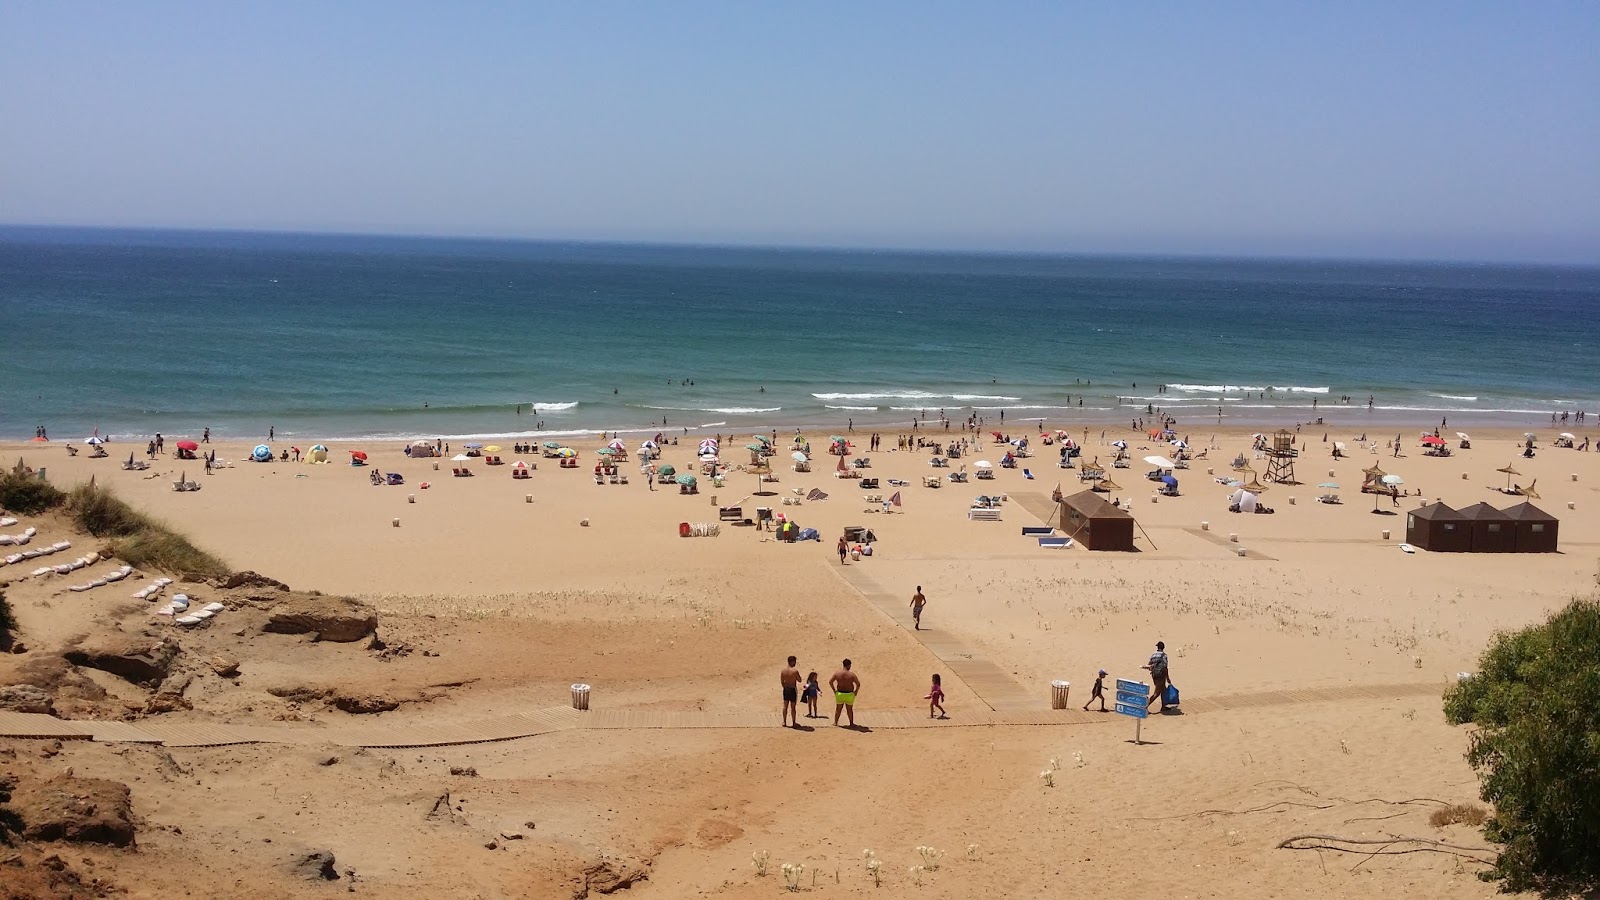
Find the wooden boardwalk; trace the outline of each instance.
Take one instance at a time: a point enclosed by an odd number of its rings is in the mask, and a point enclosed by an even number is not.
[[[875,580],[866,566],[849,565],[832,569],[892,620],[903,627],[945,665],[949,672],[966,684],[993,712],[1024,711],[1048,707],[1048,698],[1033,696],[997,665],[955,636],[939,628],[927,627],[916,630],[909,606],[911,590],[896,595],[882,588]]]
[[[573,730],[748,729],[781,727],[770,711],[737,711],[577,710],[559,707],[530,710],[486,719],[391,722],[376,716],[371,721],[332,725],[245,725],[156,719],[122,722],[57,719],[49,715],[0,712],[0,738],[78,740],[157,744],[172,747],[202,747],[260,743],[385,748],[432,747],[487,743]],[[872,731],[916,728],[1027,727],[1102,724],[1120,720],[1116,715],[1082,711],[1077,707],[1056,711],[1041,704],[1029,709],[961,711],[948,720],[929,719],[925,710],[887,710],[864,708],[858,711],[858,723]],[[1192,699],[1182,705],[1187,714],[1321,702],[1438,697],[1443,691],[1439,683],[1407,683],[1257,692]],[[817,727],[831,727],[831,718],[807,720]]]

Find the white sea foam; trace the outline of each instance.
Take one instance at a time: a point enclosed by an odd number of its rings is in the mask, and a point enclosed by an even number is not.
[[[1191,393],[1222,393],[1226,391],[1261,392],[1280,391],[1298,393],[1328,394],[1331,388],[1325,386],[1316,387],[1304,386],[1264,386],[1231,384],[1225,385],[1211,384],[1207,385],[1174,383],[1166,385],[1169,389]]]
[[[775,412],[780,411],[783,407],[758,408],[730,407],[728,408],[703,408],[696,410],[724,414],[747,415]]]
[[[884,391],[858,393],[836,392],[811,393],[811,396],[818,400],[829,401],[907,400],[935,401],[940,400],[970,401],[977,400],[1014,401],[1022,398],[994,395],[960,394],[941,394],[918,390],[888,390]]]
[[[825,404],[823,408],[832,409],[858,411],[875,411],[880,408],[876,406],[861,406],[839,405]]]
[[[1440,393],[1431,393],[1428,395],[1442,399],[1470,402],[1476,402],[1479,398],[1475,396],[1452,395]]]
[[[537,412],[544,413],[565,411],[573,409],[579,406],[579,402],[567,402],[547,403],[535,401],[531,405],[533,410]]]

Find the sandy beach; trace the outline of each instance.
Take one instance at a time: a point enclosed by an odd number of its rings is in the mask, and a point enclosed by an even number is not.
[[[1472,861],[1437,853],[1376,857],[1278,848],[1292,835],[1417,836],[1481,847],[1475,828],[1428,824],[1439,804],[1476,801],[1464,732],[1444,724],[1437,697],[1498,630],[1533,622],[1596,583],[1600,455],[1552,447],[1557,429],[1539,429],[1537,456],[1521,457],[1521,432],[1474,429],[1472,447],[1437,459],[1405,428],[1400,452],[1309,425],[1298,436],[1297,485],[1271,484],[1261,498],[1274,515],[1229,513],[1223,479],[1240,453],[1263,475],[1249,428],[1194,431],[1178,497],[1156,497],[1141,457],[1172,450],[1123,424],[1083,437],[1083,459],[1103,462],[1139,525],[1136,553],[1043,549],[1019,531],[1055,517],[1052,492],[1086,488],[1030,430],[1034,456],[1002,470],[1003,447],[990,438],[948,469],[930,467],[930,452],[858,449],[879,489],[836,477],[825,434],[811,434],[812,472],[791,471],[788,435],[780,433],[771,483],[739,470],[691,495],[647,486],[631,439],[626,484],[594,483],[598,437],[573,441],[579,465],[501,451],[505,466],[406,457],[399,442],[329,443],[329,464],[246,463],[253,441],[202,446],[232,463],[214,471],[163,454],[145,471],[122,470],[131,446],[114,442],[102,460],[49,443],[0,443],[7,466],[21,458],[64,489],[92,478],[228,562],[303,590],[356,598],[375,609],[385,649],[260,631],[266,614],[239,590],[191,583],[191,594],[229,607],[202,628],[179,630],[119,587],[76,593],[19,565],[0,569],[29,652],[0,657],[0,685],[25,682],[29,663],[96,634],[175,636],[188,662],[187,710],[132,714],[149,692],[103,671],[82,669],[104,699],[57,698],[60,715],[280,731],[281,741],[198,748],[95,741],[0,740],[8,770],[44,779],[66,768],[130,785],[139,852],[87,849],[85,866],[136,896],[309,896],[329,889],[303,880],[287,861],[305,848],[331,851],[350,889],[387,897],[585,896],[628,881],[627,897],[754,896],[783,889],[782,864],[804,864],[797,887],[816,896],[1175,896],[1490,897]],[[1429,502],[1509,506],[1507,464],[1560,522],[1560,554],[1403,553],[1407,511]],[[569,709],[569,685],[587,682],[603,736],[563,718],[546,733],[504,741],[382,749],[348,729],[422,734],[532,711]],[[1185,713],[1146,719],[1137,746],[1131,718],[1080,712],[1097,669],[1135,679],[1157,640],[1165,641]],[[825,682],[846,656],[863,678],[856,731],[833,728],[831,695],[801,730],[777,728],[779,668],[790,653]],[[820,542],[780,543],[773,531],[724,522],[718,536],[680,538],[680,523],[715,523],[723,506],[768,507],[821,534]],[[57,512],[3,528],[95,546]],[[872,529],[873,555],[840,565],[834,542],[848,525]],[[1375,464],[1403,478],[1400,502],[1361,493],[1362,470]],[[942,673],[949,719],[928,724],[925,696],[932,672]],[[660,460],[692,471],[699,434],[679,435]],[[983,459],[996,463],[994,480],[952,485],[944,476]],[[977,494],[1002,496],[999,522],[967,519]],[[330,697],[394,700],[380,713],[346,713]],[[921,631],[912,631],[908,599],[919,584],[929,600]],[[1072,682],[1068,711],[1050,710],[1051,681]],[[203,661],[220,654],[239,661],[239,675],[217,676]],[[723,459],[743,464],[747,437],[725,437]],[[1117,439],[1129,442],[1130,468],[1109,469]],[[373,485],[372,471],[400,474],[403,485]],[[510,476],[517,459],[536,466],[526,481]],[[369,454],[370,467],[350,467],[351,449]],[[862,855],[881,859],[877,887]],[[763,877],[751,854],[771,854]],[[202,489],[174,492],[181,475]]]

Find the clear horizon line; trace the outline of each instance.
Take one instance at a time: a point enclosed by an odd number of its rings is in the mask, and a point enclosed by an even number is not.
[[[1548,268],[1600,269],[1600,260],[1558,262],[1507,257],[1377,256],[1332,253],[1320,255],[1283,252],[1054,250],[981,248],[952,245],[920,246],[881,244],[784,243],[695,240],[553,237],[470,232],[450,234],[422,231],[371,231],[269,227],[79,224],[0,221],[0,230],[16,230],[243,235],[349,238],[568,245],[856,253],[885,253],[915,255],[960,255],[1006,257],[1271,261],[1298,262],[1393,263],[1433,265],[1501,265]]]

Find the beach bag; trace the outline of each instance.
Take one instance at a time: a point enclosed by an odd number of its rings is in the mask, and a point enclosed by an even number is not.
[[[1169,684],[1164,692],[1163,701],[1164,705],[1169,706],[1176,706],[1180,704],[1180,694],[1178,689],[1174,684]]]

